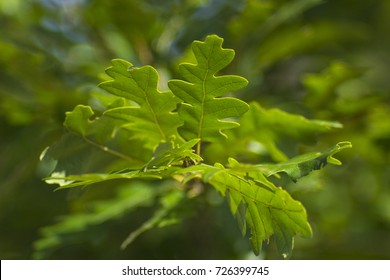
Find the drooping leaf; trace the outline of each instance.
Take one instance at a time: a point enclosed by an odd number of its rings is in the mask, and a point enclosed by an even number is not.
[[[230,129],[238,126],[238,123],[225,119],[239,117],[248,110],[248,105],[241,100],[230,97],[216,98],[223,95],[247,86],[247,80],[239,76],[230,75],[220,76],[216,76],[217,73],[228,65],[233,59],[234,55],[234,51],[230,49],[223,49],[222,46],[223,39],[215,35],[211,35],[206,38],[204,42],[196,41],[192,44],[192,49],[198,64],[181,63],[179,67],[179,71],[186,81],[180,80],[171,80],[168,84],[174,95],[180,98],[185,103],[180,104],[178,111],[179,116],[184,120],[184,125],[179,128],[179,133],[187,140],[198,138],[202,141],[212,142],[218,140],[223,133],[223,130]]]
[[[226,169],[219,164],[212,166],[202,164],[195,167],[187,169],[187,172],[198,172],[202,173],[202,178],[205,182],[210,184],[224,196],[228,198],[231,212],[236,218],[243,233],[246,233],[246,225],[248,225],[251,231],[251,242],[254,253],[258,255],[261,250],[264,241],[268,241],[271,236],[275,235],[276,242],[279,250],[285,257],[289,256],[293,247],[293,238],[297,233],[304,237],[309,237],[312,235],[311,228],[307,220],[307,215],[305,209],[301,203],[295,200],[284,190],[275,186],[269,181],[258,171],[243,176],[231,169]]]
[[[129,106],[124,106],[107,110],[104,114],[111,117],[120,119],[126,122],[124,127],[133,132],[133,138],[142,139],[146,146],[153,148],[162,141],[168,141],[170,136],[177,134],[177,128],[182,122],[176,113],[172,112],[176,107],[179,100],[170,91],[160,92],[157,88],[159,76],[156,70],[152,66],[135,67],[129,62],[119,59],[114,59],[111,66],[105,71],[113,80],[102,82],[99,86],[112,94],[125,98],[135,105]]]

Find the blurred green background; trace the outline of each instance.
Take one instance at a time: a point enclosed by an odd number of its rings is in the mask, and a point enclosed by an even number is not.
[[[123,252],[118,247],[127,235],[152,214],[153,197],[127,216],[126,199],[129,190],[139,183],[53,192],[53,187],[41,181],[48,172],[38,163],[41,152],[60,138],[64,131],[62,124],[65,114],[80,103],[88,104],[112,58],[123,58],[138,66],[148,64],[157,68],[163,82],[177,75],[177,63],[186,55],[193,40],[203,40],[207,34],[216,34],[226,39],[223,46],[236,50],[236,58],[226,71],[246,77],[250,82],[247,88],[239,93],[239,97],[247,101],[256,100],[266,108],[275,107],[310,118],[341,122],[345,127],[319,136],[315,140],[280,138],[277,143],[287,155],[294,156],[309,145],[318,150],[344,140],[353,142],[353,148],[337,156],[344,164],[340,167],[328,167],[295,183],[286,182],[286,188],[305,205],[314,233],[313,240],[297,238],[292,259],[390,259],[390,1],[318,0],[165,0],[118,0],[114,1],[92,0],[0,0],[0,259],[236,259],[253,258],[247,239],[240,236],[239,230],[224,201],[212,197],[207,202],[194,200],[189,218],[180,224],[147,232]],[[96,201],[103,201],[116,208],[111,218],[95,220],[71,233],[65,231],[44,243],[36,242],[54,228],[60,217],[72,215],[81,219],[93,219],[97,216],[90,210]],[[260,258],[278,258],[270,244]]]

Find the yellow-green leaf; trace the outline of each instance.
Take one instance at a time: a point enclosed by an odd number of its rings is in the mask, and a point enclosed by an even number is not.
[[[232,75],[216,76],[218,72],[230,64],[234,56],[234,51],[230,49],[223,49],[222,46],[223,39],[215,35],[211,35],[206,38],[204,42],[194,41],[192,45],[192,49],[198,64],[181,63],[179,67],[179,71],[185,80],[172,80],[167,84],[174,94],[184,102],[180,104],[178,111],[179,116],[184,120],[184,125],[179,128],[179,133],[187,140],[198,138],[202,141],[212,142],[218,140],[223,135],[223,130],[230,129],[238,126],[237,122],[225,119],[239,117],[247,111],[249,107],[246,103],[238,99],[230,97],[224,97],[216,98],[222,95],[227,94],[244,87],[248,84],[247,80],[239,76]]]

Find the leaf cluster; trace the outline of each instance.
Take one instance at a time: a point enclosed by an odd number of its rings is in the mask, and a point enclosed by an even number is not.
[[[231,96],[233,92],[246,86],[248,82],[245,78],[234,75],[219,75],[221,71],[231,63],[234,57],[234,50],[222,48],[223,39],[215,35],[210,35],[203,41],[193,41],[192,48],[196,63],[181,63],[178,68],[182,78],[168,81],[169,91],[158,90],[159,74],[152,66],[136,67],[129,62],[116,58],[106,72],[109,78],[99,85],[105,92],[99,97],[102,104],[108,94],[110,102],[100,111],[85,105],[78,105],[72,112],[68,112],[64,124],[70,135],[76,135],[78,140],[95,150],[90,155],[77,160],[66,158],[66,164],[61,163],[61,148],[69,144],[69,136],[63,138],[58,144],[47,149],[42,155],[42,160],[53,164],[51,176],[45,179],[47,183],[58,183],[60,189],[91,185],[111,180],[162,180],[170,182],[177,188],[161,195],[160,208],[139,228],[132,232],[122,244],[123,249],[144,232],[158,226],[171,224],[173,216],[183,218],[182,206],[190,199],[198,196],[209,187],[215,188],[222,197],[226,197],[232,214],[237,220],[243,235],[250,229],[252,250],[257,256],[262,249],[262,245],[273,237],[281,255],[288,258],[292,252],[295,234],[310,238],[312,233],[304,206],[286,191],[272,182],[271,178],[285,172],[294,182],[329,163],[339,165],[339,161],[333,158],[334,154],[352,145],[348,142],[341,142],[324,151],[305,154],[289,159],[275,144],[281,133],[293,137],[303,134],[313,135],[342,126],[338,123],[312,120],[275,109],[265,110],[256,101],[249,104]],[[99,154],[106,163],[104,170],[94,170],[92,154]],[[264,149],[276,163],[259,163]],[[223,147],[224,151],[217,153],[210,152],[212,147]],[[249,152],[252,158],[247,162],[238,162],[248,157]],[[77,159],[78,149],[73,154]]]

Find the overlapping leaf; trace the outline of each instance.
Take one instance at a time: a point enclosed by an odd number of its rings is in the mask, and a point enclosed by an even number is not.
[[[109,148],[106,144],[116,138],[121,137],[117,130],[122,124],[122,122],[114,119],[108,118],[104,116],[98,116],[93,110],[90,106],[82,105],[77,105],[72,112],[66,112],[66,117],[64,122],[64,126],[69,130],[77,134],[82,137],[91,144],[102,148],[108,151]],[[117,154],[118,157],[124,157],[124,155]],[[129,133],[125,133],[127,138],[129,137]]]
[[[311,120],[275,109],[265,110],[256,103],[251,104],[249,113],[241,119],[242,127],[235,131],[230,129],[240,125],[235,121],[249,109],[249,105],[238,99],[221,96],[246,86],[247,82],[244,78],[232,75],[217,76],[217,73],[228,65],[234,57],[234,51],[222,48],[223,39],[215,35],[210,35],[204,42],[194,41],[192,48],[197,64],[182,63],[179,69],[185,80],[171,80],[168,85],[172,91],[161,92],[157,89],[158,79],[157,71],[150,66],[137,68],[127,61],[117,59],[112,61],[112,66],[106,70],[112,80],[101,83],[101,87],[118,98],[99,115],[94,112],[91,107],[80,105],[66,115],[65,126],[88,143],[102,151],[126,161],[128,165],[122,169],[116,169],[95,173],[81,171],[67,174],[66,170],[58,169],[45,181],[61,185],[59,189],[93,184],[114,179],[160,179],[175,178],[185,184],[195,179],[198,184],[202,181],[211,185],[228,199],[231,211],[237,220],[244,235],[249,227],[251,234],[251,243],[255,254],[259,254],[263,243],[274,237],[280,253],[285,257],[289,256],[293,247],[294,236],[311,237],[311,230],[304,207],[284,190],[275,186],[265,177],[284,172],[294,181],[328,164],[342,164],[332,156],[343,149],[351,147],[350,142],[341,142],[323,152],[307,154],[289,160],[276,145],[279,134],[298,139],[337,127],[341,127],[340,123]],[[205,142],[213,142],[221,146],[227,160],[225,145],[236,146],[240,149],[251,149],[250,144],[264,145],[271,156],[279,164],[242,164],[233,158],[229,159],[228,169],[218,163],[213,166],[201,163],[200,145]],[[184,193],[180,190],[176,190],[171,194],[161,198],[162,207],[138,229],[131,233],[121,247],[125,247],[144,231],[172,222],[172,211],[182,204]],[[225,132],[231,136],[229,141],[221,142]],[[54,154],[52,148],[47,154]],[[212,157],[213,162],[219,161]]]
[[[328,163],[340,165],[340,161],[334,158],[333,155],[351,146],[351,142],[341,142],[323,152],[311,153],[299,156],[280,164],[260,164],[256,165],[242,164],[232,158],[229,159],[229,169],[224,168],[220,163],[213,166],[203,164],[186,169],[187,175],[190,179],[197,176],[209,183],[223,195],[228,198],[231,212],[235,217],[244,235],[248,224],[252,232],[251,242],[254,253],[258,254],[262,247],[262,243],[273,236],[276,242],[280,254],[286,257],[290,256],[294,243],[294,237],[297,233],[304,237],[311,237],[311,230],[304,207],[300,202],[293,199],[288,192],[268,181],[266,177],[282,172],[287,173],[290,178],[295,181],[315,170],[322,168]]]
[[[151,168],[159,168],[163,166],[168,167],[172,165],[179,164],[183,165],[184,161],[199,162],[203,160],[199,155],[195,154],[192,148],[199,142],[199,139],[193,139],[180,145],[175,144],[173,140],[166,142],[162,142],[155,150],[152,159],[148,162],[144,168],[145,171]]]
[[[178,114],[184,121],[184,125],[179,128],[179,133],[187,140],[198,138],[202,141],[215,141],[223,134],[223,130],[230,129],[238,126],[238,123],[226,119],[240,116],[248,110],[248,105],[241,100],[230,97],[215,98],[247,86],[247,80],[239,76],[230,75],[220,76],[216,76],[217,73],[228,65],[233,59],[234,55],[234,51],[230,49],[223,49],[222,46],[223,39],[215,35],[211,35],[206,38],[204,42],[196,41],[192,44],[192,49],[198,64],[182,63],[179,67],[180,73],[187,81],[171,80],[168,84],[173,93],[183,101],[178,110]]]
[[[89,173],[78,175],[67,175],[66,171],[62,172],[55,172],[51,174],[51,176],[45,179],[48,184],[56,184],[60,185],[57,189],[69,188],[94,184],[110,180],[119,179],[132,179],[147,178],[162,179],[170,176],[175,170],[170,168],[174,165],[182,166],[185,161],[198,162],[202,160],[202,159],[199,155],[195,154],[192,148],[200,139],[193,139],[193,140],[179,144],[175,144],[173,140],[168,142],[163,142],[155,149],[154,154],[150,161],[146,165],[139,169],[135,170],[131,170],[127,169],[116,172],[108,173]]]
[[[131,63],[120,59],[114,59],[111,66],[105,72],[114,79],[100,83],[100,87],[115,95],[125,98],[135,104],[132,106],[125,106],[111,109],[106,111],[105,115],[126,121],[125,127],[133,132],[133,138],[142,139],[147,146],[153,148],[161,141],[168,141],[170,136],[177,134],[177,128],[182,122],[176,113],[172,112],[176,107],[179,100],[170,92],[161,92],[157,89],[158,81],[158,73],[152,66],[145,66],[138,68],[134,67]]]
[[[202,173],[203,181],[209,183],[223,195],[228,197],[231,212],[237,219],[244,235],[248,224],[252,235],[251,242],[254,253],[258,255],[262,248],[262,244],[274,235],[280,253],[287,257],[289,256],[293,247],[293,238],[297,233],[304,237],[310,237],[312,233],[309,223],[307,221],[307,214],[302,204],[294,199],[284,190],[275,186],[264,177],[259,171],[247,173],[242,176],[242,174],[231,169],[226,169],[222,166],[218,164],[214,166],[201,165],[187,170]]]
[[[256,102],[251,102],[249,111],[241,117],[239,121],[241,127],[227,132],[229,138],[225,141],[210,145],[207,149],[207,153],[211,153],[215,157],[221,162],[225,161],[229,157],[237,157],[246,158],[253,161],[257,160],[262,156],[268,156],[273,160],[277,162],[283,162],[289,159],[280,147],[280,143],[296,141],[308,143],[315,141],[318,135],[334,129],[342,128],[342,124],[335,122],[312,119],[306,118],[300,115],[290,113],[276,108],[266,109]]]
[[[125,168],[139,169],[147,163],[152,155],[152,151],[145,148],[142,141],[138,139],[129,139],[131,135],[129,131],[122,129],[117,129],[122,125],[122,121],[100,115],[94,112],[90,106],[79,105],[72,111],[66,113],[64,125],[69,130],[58,142],[44,150],[41,155],[41,168],[45,168],[45,174],[55,177],[61,176],[87,174],[92,172],[103,173]],[[58,182],[62,184],[65,181],[56,179],[46,181],[52,183]]]

